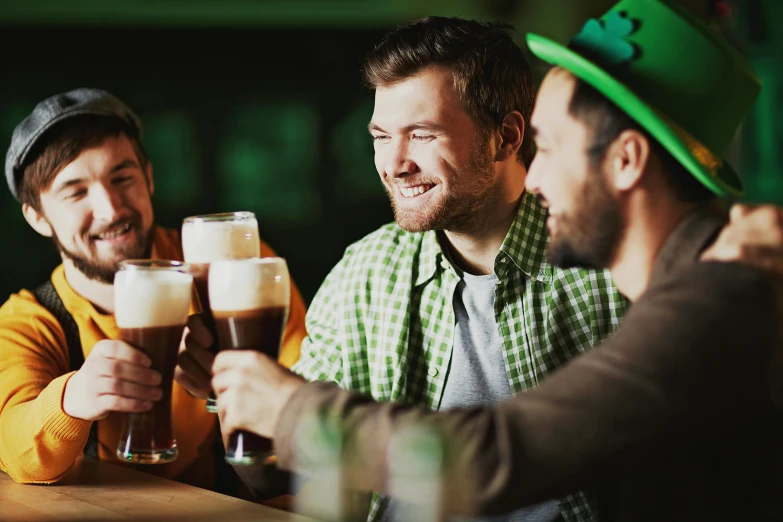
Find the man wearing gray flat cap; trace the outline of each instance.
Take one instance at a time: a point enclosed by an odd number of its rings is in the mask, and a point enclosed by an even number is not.
[[[63,259],[48,281],[33,291],[21,290],[0,307],[0,469],[20,483],[51,483],[59,480],[79,456],[114,460],[125,412],[145,412],[161,397],[160,376],[144,353],[121,341],[113,312],[113,278],[119,261],[136,258],[183,260],[179,232],[155,226],[151,197],[154,187],[151,164],[141,144],[142,124],[134,112],[112,94],[98,89],[81,88],[44,99],[15,129],[4,164],[8,188],[21,205],[24,218],[38,234],[52,239]],[[236,493],[233,471],[223,463],[217,417],[205,410],[204,401],[192,396],[175,381],[172,393],[173,426],[179,455],[173,462],[147,468],[161,476],[228,493]]]

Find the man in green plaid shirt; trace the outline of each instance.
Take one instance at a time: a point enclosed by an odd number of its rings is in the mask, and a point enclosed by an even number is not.
[[[611,334],[619,324],[626,303],[613,286],[608,272],[555,268],[546,261],[546,212],[533,196],[524,192],[526,169],[535,151],[525,127],[533,108],[534,88],[530,68],[504,26],[433,17],[412,23],[389,33],[369,56],[365,68],[365,80],[375,91],[375,110],[369,128],[374,140],[376,168],[394,206],[396,223],[384,226],[351,246],[318,291],[307,316],[308,336],[302,345],[300,361],[291,369],[307,379],[328,381],[379,400],[421,404],[434,408],[476,405],[475,395],[498,399],[527,390],[570,359]],[[577,492],[534,511],[524,510],[496,520],[580,521],[593,519],[587,495]],[[465,278],[476,278],[495,287],[484,320],[470,313]],[[485,355],[468,339],[489,339],[497,355],[497,368],[478,368],[475,360]],[[388,500],[375,496],[368,519],[388,520]],[[456,372],[471,377],[463,382],[448,381]],[[474,334],[491,321],[489,337]]]

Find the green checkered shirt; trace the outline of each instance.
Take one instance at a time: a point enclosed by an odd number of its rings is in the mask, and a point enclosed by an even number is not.
[[[302,344],[301,359],[292,369],[306,379],[334,382],[343,388],[370,395],[376,400],[420,404],[438,410],[447,376],[455,335],[454,291],[461,278],[439,245],[435,232],[409,233],[390,223],[350,246],[320,288],[309,309],[306,321],[308,336]],[[495,260],[494,271],[499,281],[495,294],[495,315],[504,346],[504,358],[509,383],[515,394],[532,387],[560,365],[604,339],[617,328],[626,304],[611,282],[609,273],[552,267],[544,258],[548,238],[545,226],[546,212],[531,194],[523,195],[516,217]],[[580,492],[561,499],[560,508],[567,522],[592,520],[592,512],[585,494]],[[382,497],[375,496],[369,520],[378,520],[386,505]]]

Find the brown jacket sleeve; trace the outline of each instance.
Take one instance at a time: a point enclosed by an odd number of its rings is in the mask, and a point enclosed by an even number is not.
[[[666,444],[687,441],[733,427],[771,407],[766,372],[776,335],[775,302],[769,283],[761,273],[743,266],[713,263],[698,264],[653,287],[631,308],[618,334],[563,367],[536,388],[493,407],[434,412],[418,407],[378,403],[320,382],[303,386],[290,400],[277,426],[275,439],[280,465],[301,473],[308,473],[317,456],[308,454],[309,447],[292,447],[299,419],[321,413],[342,423],[344,452],[354,463],[345,477],[347,487],[385,491],[388,477],[387,449],[395,430],[414,424],[428,424],[442,433],[449,467],[444,476],[446,491],[458,492],[463,502],[454,509],[465,514],[499,513],[598,484],[655,451],[665,451]]]

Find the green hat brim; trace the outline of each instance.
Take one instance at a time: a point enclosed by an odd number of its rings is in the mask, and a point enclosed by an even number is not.
[[[532,53],[547,63],[562,67],[592,86],[604,95],[636,121],[652,136],[679,162],[706,187],[718,196],[733,198],[742,197],[742,185],[736,173],[726,161],[719,159],[719,164],[710,169],[696,158],[700,150],[710,156],[715,156],[682,129],[675,130],[675,125],[642,100],[623,84],[597,65],[559,43],[539,35],[528,33],[527,42]]]

